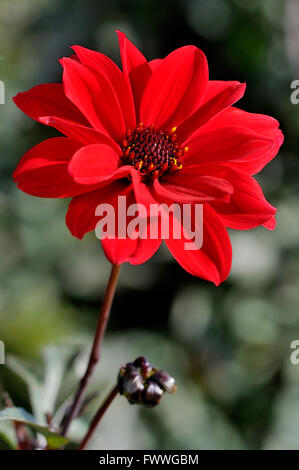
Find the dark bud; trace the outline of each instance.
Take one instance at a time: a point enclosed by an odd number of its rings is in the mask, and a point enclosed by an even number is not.
[[[148,377],[152,372],[153,368],[152,367],[149,363],[147,359],[144,357],[140,356],[134,361],[134,365],[139,368],[143,377],[144,378]]]
[[[138,357],[133,363],[128,363],[121,367],[118,377],[118,389],[120,394],[125,396],[131,404],[141,404],[149,406],[154,406],[158,404],[165,392],[174,393],[177,389],[174,378],[170,376],[167,372],[159,370],[148,362],[146,358],[142,357]]]
[[[139,367],[148,367],[149,365],[149,364],[148,360],[144,357],[141,356],[137,358],[134,362],[134,366]]]
[[[163,390],[157,383],[153,382],[150,380],[148,380],[145,389],[143,393],[143,403],[148,406],[155,406],[159,404],[161,399],[163,395]]]
[[[175,383],[175,379],[166,372],[161,370],[160,370],[156,372],[151,376],[151,380],[155,382],[165,391],[169,393],[173,393],[176,391],[177,387]]]
[[[129,396],[135,393],[140,390],[142,391],[144,388],[142,377],[140,375],[136,370],[135,372],[131,372],[125,375],[123,380],[123,384],[124,394],[128,396]]]
[[[128,398],[137,392],[143,391],[144,387],[143,380],[137,368],[133,367],[129,365],[128,369],[124,367],[120,371],[118,379],[118,384],[119,392],[124,395]]]

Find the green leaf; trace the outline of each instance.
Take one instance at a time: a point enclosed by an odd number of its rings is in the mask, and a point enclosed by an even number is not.
[[[44,348],[43,352],[44,372],[43,397],[44,401],[43,405],[45,411],[53,415],[59,391],[62,383],[65,378],[68,363],[74,352],[73,348],[68,347],[51,345]]]
[[[12,421],[16,421],[24,424],[29,426],[37,432],[43,435],[47,439],[48,448],[52,450],[57,449],[67,444],[70,441],[66,438],[61,436],[47,426],[37,424],[34,420],[33,416],[21,408],[6,408],[0,412],[0,422],[5,420]]]
[[[43,423],[41,424],[46,424],[45,415],[45,411],[43,407],[43,386],[40,379],[37,377],[36,373],[32,372],[30,364],[14,356],[8,355],[6,360],[6,364],[16,375],[22,379],[27,386],[29,391],[30,401],[34,415],[37,421]]]
[[[17,443],[15,431],[14,427],[12,423],[8,421],[1,421],[0,424],[0,450],[3,450],[16,449],[17,445]]]
[[[36,421],[42,424],[46,424],[45,414],[48,413],[52,416],[54,413],[58,395],[63,384],[65,382],[68,362],[75,352],[73,347],[61,345],[57,346],[51,345],[44,348],[43,353],[43,367],[39,364],[32,364],[10,354],[7,358],[7,365],[17,376],[21,378],[28,388],[31,406]]]

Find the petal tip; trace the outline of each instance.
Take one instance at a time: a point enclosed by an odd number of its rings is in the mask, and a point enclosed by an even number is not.
[[[49,116],[42,116],[38,118],[37,121],[42,124],[50,126],[53,121],[53,118]]]

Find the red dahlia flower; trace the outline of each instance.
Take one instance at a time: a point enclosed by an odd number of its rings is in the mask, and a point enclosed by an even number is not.
[[[203,245],[200,250],[188,251],[184,249],[184,239],[171,238],[165,241],[170,251],[183,268],[192,274],[219,284],[228,276],[231,265],[231,245],[226,228],[249,229],[262,225],[269,229],[275,229],[275,209],[266,200],[259,185],[252,176],[261,170],[277,153],[283,141],[278,122],[269,116],[248,113],[232,106],[244,95],[245,85],[235,81],[209,81],[207,60],[202,51],[193,46],[180,47],[165,58],[148,62],[142,54],[122,33],[118,32],[122,64],[122,72],[106,55],[78,46],[73,47],[75,55],[60,60],[63,70],[63,84],[43,84],[16,96],[13,100],[22,111],[39,122],[55,128],[65,135],[46,140],[29,150],[22,158],[13,176],[21,190],[34,196],[63,198],[72,197],[66,217],[66,224],[73,235],[81,239],[86,233],[95,229],[98,219],[95,215],[95,208],[102,202],[116,204],[118,194],[126,196],[130,202],[142,203],[146,206],[152,203],[203,203]],[[161,239],[102,239],[105,254],[113,264],[123,263],[140,264],[150,258],[159,248]]]

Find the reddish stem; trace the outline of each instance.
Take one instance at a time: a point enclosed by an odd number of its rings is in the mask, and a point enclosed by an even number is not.
[[[88,442],[89,441],[98,425],[106,411],[116,396],[118,392],[118,388],[116,385],[109,394],[104,402],[94,417],[91,422],[88,430],[86,434],[78,448],[78,450],[84,450]]]
[[[66,436],[72,421],[78,414],[82,404],[82,400],[87,386],[95,366],[99,362],[102,343],[109,317],[110,311],[114,296],[118,278],[120,269],[120,265],[113,265],[111,271],[100,313],[95,334],[92,348],[86,370],[80,382],[72,404],[69,412],[66,417],[62,428],[61,435]]]

